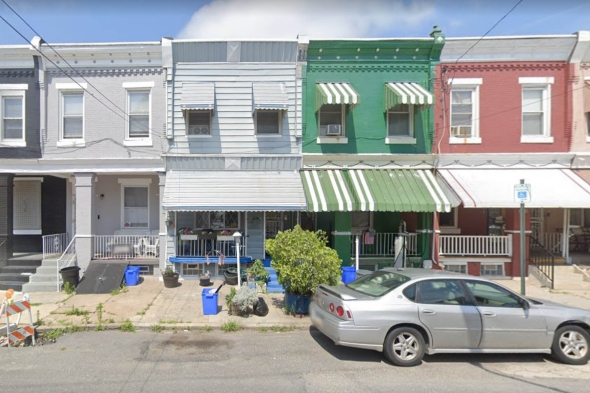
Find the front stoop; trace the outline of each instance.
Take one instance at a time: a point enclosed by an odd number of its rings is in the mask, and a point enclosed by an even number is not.
[[[29,277],[29,282],[25,283],[22,287],[23,292],[33,293],[34,292],[53,292],[58,290],[57,285],[58,285],[57,268],[57,260],[53,259],[42,260],[41,266],[38,266],[34,274]]]
[[[21,255],[17,254],[7,261],[7,265],[0,268],[0,290],[12,289],[16,291],[22,291],[24,285],[29,281],[29,277],[36,272],[37,267],[41,265],[41,254],[23,254]]]
[[[278,283],[276,272],[273,268],[267,267],[264,268],[269,272],[269,281],[267,284],[267,292],[272,293],[284,293],[285,291],[283,287]]]

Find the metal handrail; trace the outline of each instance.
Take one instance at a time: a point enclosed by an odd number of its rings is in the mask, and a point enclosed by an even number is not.
[[[63,251],[63,246],[69,242],[69,235],[66,233],[60,233],[58,234],[48,235],[42,236],[43,254],[43,259],[47,259],[50,255],[58,255]]]
[[[75,243],[77,236],[74,236],[61,256],[57,260],[56,266],[57,286],[57,292],[59,292],[61,287],[60,274],[60,270],[63,268],[68,267],[75,261],[77,265]]]
[[[529,258],[530,264],[536,267],[539,272],[550,284],[552,290],[554,287],[554,275],[555,255],[548,250],[538,239],[533,236],[529,235]]]

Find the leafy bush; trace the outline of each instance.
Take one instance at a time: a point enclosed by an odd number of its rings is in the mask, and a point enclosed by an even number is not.
[[[257,278],[259,281],[266,282],[269,275],[269,272],[265,269],[263,264],[261,260],[257,258],[251,267],[247,269],[247,272]]]
[[[274,239],[266,239],[265,244],[266,249],[272,258],[271,266],[276,270],[278,281],[283,287],[285,291],[295,295],[312,296],[315,289],[319,284],[337,285],[341,275],[341,262],[336,251],[328,247],[326,233],[322,231],[312,232],[303,230],[299,225],[293,229],[278,233]]]
[[[235,296],[237,293],[236,289],[232,287],[229,294],[225,296],[226,303],[228,310],[231,308],[232,301]]]
[[[237,307],[241,312],[247,312],[250,306],[253,306],[258,303],[258,297],[257,293],[255,289],[251,289],[244,285],[236,294],[230,302]]]

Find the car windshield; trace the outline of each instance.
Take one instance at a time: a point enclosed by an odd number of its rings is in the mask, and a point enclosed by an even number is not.
[[[365,276],[348,284],[347,287],[365,294],[378,297],[383,295],[404,283],[410,280],[410,278],[396,273],[384,271],[378,271],[371,275]]]

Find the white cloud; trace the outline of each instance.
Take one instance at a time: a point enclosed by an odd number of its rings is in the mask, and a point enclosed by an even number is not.
[[[415,28],[426,22],[434,15],[435,5],[433,0],[416,0],[409,2],[405,0],[295,0],[289,1],[277,0],[214,0],[209,4],[202,7],[192,16],[190,21],[179,33],[178,38],[217,38],[221,39],[236,38],[285,38],[294,39],[299,33],[315,38],[378,37],[390,36],[394,32],[401,32],[409,28]],[[424,25],[423,29],[427,34],[430,30],[430,25]]]

